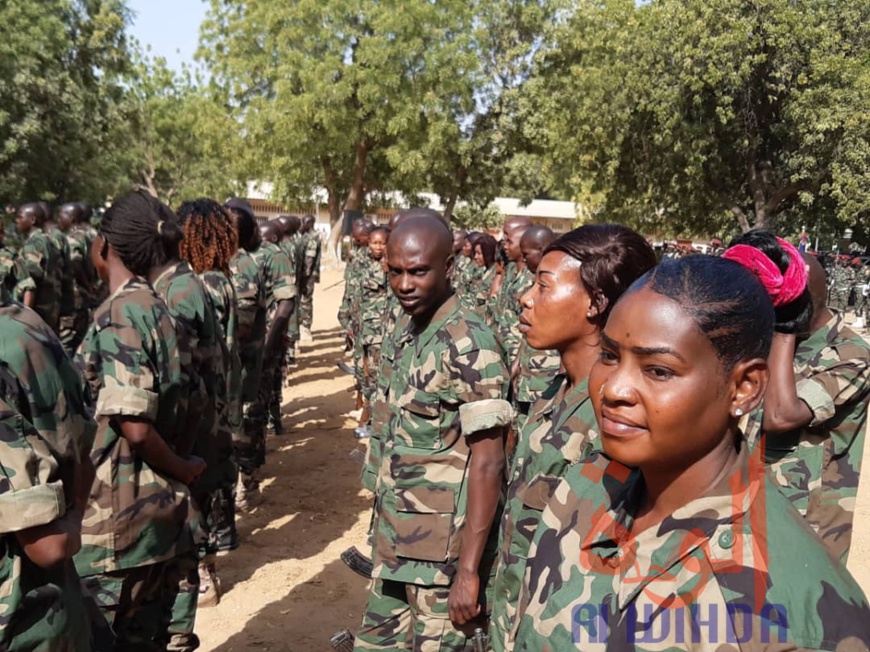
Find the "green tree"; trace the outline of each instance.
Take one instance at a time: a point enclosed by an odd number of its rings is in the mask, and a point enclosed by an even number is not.
[[[423,127],[426,111],[433,97],[454,94],[453,87],[463,79],[463,65],[470,65],[470,9],[464,0],[419,3],[373,0],[301,0],[290,3],[273,0],[246,2],[239,0],[212,0],[211,10],[203,27],[201,55],[215,79],[227,89],[243,116],[248,171],[275,183],[276,200],[309,199],[314,188],[325,188],[332,225],[336,224],[344,211],[362,210],[367,192],[383,187],[391,167],[385,150]]]
[[[136,65],[127,100],[132,143],[127,163],[133,185],[144,189],[168,203],[201,196],[208,196],[222,199],[240,192],[244,184],[238,173],[237,153],[241,148],[241,127],[218,87],[205,85],[186,68],[180,74],[168,68],[163,58],[141,58]]]
[[[866,218],[870,207],[870,96],[867,79],[870,62],[870,0],[831,3],[824,0],[656,0],[638,5],[632,0],[580,0],[564,25],[555,24],[555,45],[540,54],[535,77],[524,97],[528,130],[541,136],[545,167],[554,191],[583,203],[586,196],[604,197],[602,212],[611,219],[621,219],[645,229],[663,228],[675,233],[725,229],[735,218],[741,229],[772,226],[778,217],[795,224],[834,220],[849,225]]]
[[[129,69],[129,50],[125,33],[128,11],[123,0],[10,0],[0,4],[0,201],[13,203],[28,199],[84,199],[100,202],[120,184],[124,176],[123,165],[115,154],[122,130],[117,127],[123,117],[119,106],[126,90],[121,80]]]

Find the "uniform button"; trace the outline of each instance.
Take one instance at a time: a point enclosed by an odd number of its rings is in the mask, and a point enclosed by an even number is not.
[[[733,536],[730,530],[724,532],[720,534],[718,541],[720,546],[724,549],[730,549],[734,543]]]

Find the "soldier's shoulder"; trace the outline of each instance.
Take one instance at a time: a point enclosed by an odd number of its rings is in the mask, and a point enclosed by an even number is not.
[[[94,312],[94,323],[97,330],[103,330],[113,325],[134,325],[151,321],[155,315],[160,316],[169,312],[167,306],[148,284],[143,281],[137,279],[130,282],[103,302]]]
[[[452,345],[454,354],[463,355],[473,351],[484,350],[491,350],[499,352],[500,348],[496,337],[491,327],[486,324],[476,311],[470,310],[463,306],[459,306],[457,310],[446,321],[443,329]]]

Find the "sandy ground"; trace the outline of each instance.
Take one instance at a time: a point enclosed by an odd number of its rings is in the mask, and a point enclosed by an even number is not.
[[[337,369],[336,364],[342,357],[342,343],[336,318],[344,286],[329,287],[342,279],[339,271],[326,271],[314,299],[314,342],[302,346],[299,363],[283,396],[284,436],[269,436],[263,488],[264,502],[253,514],[241,516],[238,523],[242,544],[239,549],[220,558],[220,571],[225,592],[221,605],[199,611],[196,629],[205,652],[229,652],[252,650],[305,652],[329,649],[329,637],[340,628],[356,628],[365,602],[367,584],[340,561],[339,554],[351,545],[363,546],[370,513],[370,501],[359,483],[359,465],[347,456],[358,445],[351,432],[357,423],[346,414],[353,409],[352,380]],[[849,567],[866,592],[870,593],[870,481],[865,477],[860,488],[856,529]]]

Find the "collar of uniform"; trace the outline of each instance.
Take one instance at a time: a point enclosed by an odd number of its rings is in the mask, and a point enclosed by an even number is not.
[[[444,324],[459,308],[458,299],[454,293],[438,308],[426,326],[419,332],[415,331],[413,320],[409,320],[406,330],[404,332],[400,343],[405,343],[416,338],[420,346],[426,346]]]
[[[751,454],[740,436],[741,449],[729,473],[703,494],[677,510],[657,525],[649,528],[635,536],[631,532],[635,516],[645,491],[642,474],[636,473],[620,495],[614,497],[613,506],[599,515],[592,527],[591,549],[592,555],[619,570],[614,572],[619,595],[618,606],[623,611],[641,590],[700,547],[709,560],[726,555],[730,560],[737,556],[729,549],[738,544],[743,545],[742,529],[749,527],[744,517],[764,483],[765,469],[758,453]],[[625,477],[625,467],[617,462],[610,462],[614,469],[608,468],[605,474]]]
[[[134,276],[123,283],[110,295],[106,301],[107,302],[131,290],[137,289],[141,287],[148,287],[151,289],[146,279],[136,276]]]
[[[46,234],[44,233],[46,232],[41,229],[37,228],[33,228],[26,238],[28,240],[39,236],[39,234]]]
[[[166,277],[174,274],[180,271],[187,271],[180,268],[186,266],[186,262],[178,260],[176,263],[169,266],[154,280],[153,284],[155,287]]]
[[[567,382],[567,374],[565,374],[565,382],[563,388],[555,398],[558,402],[553,406],[556,411],[556,417],[553,428],[554,431],[558,430],[565,422],[569,418],[575,414],[577,408],[590,398],[588,392],[588,376],[575,385],[569,388]]]

